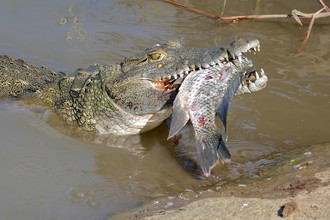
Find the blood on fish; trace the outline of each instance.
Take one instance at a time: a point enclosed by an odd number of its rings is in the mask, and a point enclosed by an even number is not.
[[[206,121],[203,115],[199,117],[199,123],[200,127],[204,127]]]
[[[206,80],[214,79],[212,78],[214,77],[209,75],[204,78]]]
[[[182,139],[182,134],[177,134],[179,135],[175,135],[172,140],[174,145],[176,146],[179,145],[180,141],[181,137]]]
[[[178,145],[179,144],[179,140],[174,137],[173,142],[174,145]]]

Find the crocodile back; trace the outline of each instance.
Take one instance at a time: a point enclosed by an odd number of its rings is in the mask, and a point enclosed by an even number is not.
[[[53,104],[54,99],[58,92],[58,88],[57,83],[60,79],[64,77],[64,73],[55,72],[45,67],[38,67],[28,64],[22,60],[14,60],[6,56],[0,56],[0,99],[12,97],[17,98],[24,98],[24,100],[28,99],[28,98],[40,100],[42,104],[43,103]]]

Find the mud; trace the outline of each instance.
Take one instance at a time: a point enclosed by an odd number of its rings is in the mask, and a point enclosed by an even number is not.
[[[128,219],[233,219],[279,219],[279,217],[290,217],[290,219],[327,219],[330,215],[330,206],[328,202],[330,198],[330,163],[327,158],[330,152],[330,143],[316,145],[303,149],[299,152],[290,152],[280,165],[262,174],[262,177],[239,185],[198,192],[187,192],[171,197],[164,198],[153,201],[137,210],[126,213],[119,214],[110,218],[111,220]],[[266,177],[272,172],[272,178]]]

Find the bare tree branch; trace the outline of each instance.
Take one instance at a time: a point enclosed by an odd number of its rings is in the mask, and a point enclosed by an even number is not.
[[[304,13],[297,10],[293,10],[292,13],[288,14],[279,14],[259,15],[251,15],[235,16],[231,16],[221,17],[220,19],[224,21],[236,22],[240,20],[256,20],[273,19],[286,18],[290,18],[296,16],[300,18],[307,19],[305,18],[311,19],[315,13]],[[330,16],[330,12],[323,12],[325,13],[320,13],[315,16],[315,19],[320,18],[328,17]],[[294,12],[294,16],[293,14]]]
[[[212,19],[219,19],[220,17],[221,16],[214,15],[194,8],[189,6],[182,3],[177,2],[172,0],[162,0],[160,1],[166,2],[171,4],[185,9],[191,11],[195,13],[200,14]]]
[[[301,49],[304,49],[305,48],[310,37],[310,32],[311,34],[312,27],[316,18],[316,16],[324,10],[326,9],[324,8],[321,9],[315,13],[314,14],[311,19],[311,21],[309,25],[309,27],[307,31],[304,39],[301,46]]]
[[[228,22],[232,22],[236,23],[241,20],[257,20],[274,19],[293,18],[298,24],[302,25],[301,19],[311,19],[307,32],[303,41],[302,46],[301,48],[305,48],[306,45],[310,37],[310,35],[315,19],[327,17],[330,17],[330,10],[328,6],[322,1],[324,0],[317,0],[322,6],[323,8],[318,11],[314,13],[306,13],[296,10],[297,9],[292,10],[292,12],[288,14],[280,14],[258,15],[254,15],[232,16],[219,16],[208,13],[184,4],[182,3],[177,2],[173,0],[160,0],[185,9],[205,16],[212,19],[215,19]],[[327,12],[322,12],[324,10]]]
[[[319,0],[320,3],[327,12],[330,12],[330,10],[328,6],[322,1],[324,0]]]

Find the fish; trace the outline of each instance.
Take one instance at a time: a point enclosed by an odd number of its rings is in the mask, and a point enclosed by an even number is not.
[[[227,116],[229,107],[235,93],[238,89],[247,79],[255,71],[251,60],[241,55],[238,59],[231,59],[226,62],[222,62],[206,69],[201,69],[194,73],[187,75],[181,85],[173,103],[173,110],[168,138],[173,138],[190,120],[194,128],[195,144],[197,155],[197,162],[202,171],[205,176],[209,176],[213,167],[215,167],[221,160],[224,164],[230,161],[231,155],[226,143],[225,139],[216,123],[216,118],[219,117],[224,126],[225,134],[227,133]]]

